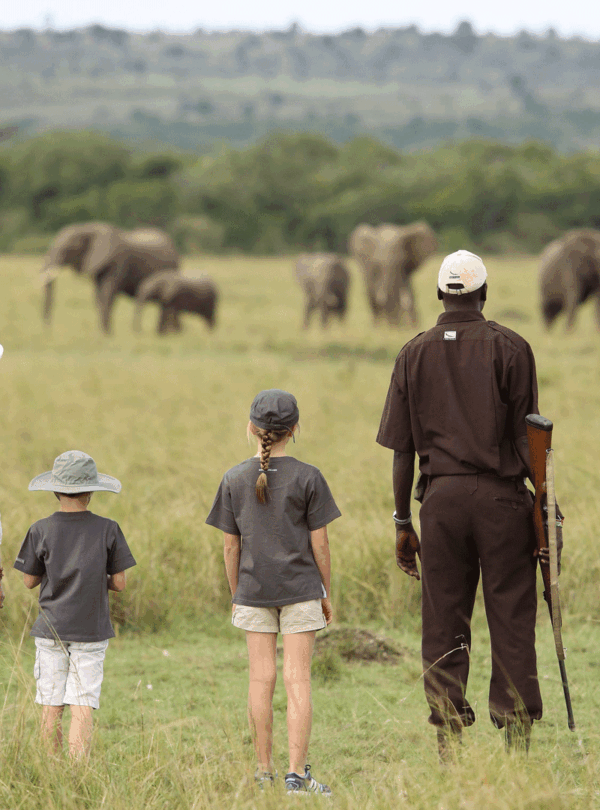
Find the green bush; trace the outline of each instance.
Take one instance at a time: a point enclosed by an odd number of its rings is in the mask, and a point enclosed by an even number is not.
[[[52,236],[48,234],[32,234],[34,233],[14,238],[11,243],[10,248],[11,252],[17,254],[44,254],[48,249],[52,240]]]
[[[569,227],[600,227],[600,156],[586,152],[565,156],[543,143],[531,141],[515,146],[481,138],[449,143],[427,151],[404,154],[369,137],[358,137],[339,147],[320,134],[301,132],[275,132],[242,151],[222,145],[202,157],[158,151],[132,151],[123,144],[97,133],[49,133],[0,150],[0,213],[20,210],[14,226],[0,223],[0,249],[9,250],[14,238],[30,233],[53,232],[72,222],[99,219],[127,228],[147,224],[168,228],[184,253],[240,252],[278,254],[310,249],[346,252],[348,235],[359,222],[404,224],[419,219],[427,220],[441,237],[440,249],[449,250],[468,243],[475,249],[537,251]]]
[[[114,183],[106,190],[105,201],[106,218],[121,227],[130,228],[145,224],[164,227],[171,221],[177,210],[177,192],[168,182],[160,180],[146,180],[137,182],[121,181]]]
[[[225,234],[225,225],[207,217],[181,216],[174,221],[169,230],[179,251],[185,254],[191,255],[209,253],[215,254],[222,251]]]

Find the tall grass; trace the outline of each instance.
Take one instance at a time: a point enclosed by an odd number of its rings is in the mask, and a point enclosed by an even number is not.
[[[0,340],[6,348],[0,366],[4,431],[0,499],[5,535],[3,557],[10,566],[29,524],[55,509],[53,495],[27,492],[29,478],[51,467],[56,454],[73,447],[93,454],[100,470],[117,476],[124,483],[121,495],[95,494],[91,508],[119,520],[138,562],[125,593],[113,600],[114,618],[121,628],[140,632],[174,626],[181,621],[202,621],[208,612],[224,614],[229,598],[223,571],[220,534],[203,523],[224,470],[255,452],[246,442],[245,429],[250,402],[258,389],[277,386],[292,390],[298,398],[301,412],[301,438],[289,451],[323,470],[344,515],[330,529],[333,558],[333,599],[338,619],[349,622],[373,620],[393,626],[418,610],[418,585],[398,575],[393,556],[391,454],[374,441],[395,354],[414,332],[372,327],[359,276],[355,274],[347,323],[323,332],[316,323],[306,332],[300,331],[302,297],[293,280],[291,259],[209,259],[187,263],[186,273],[209,272],[221,292],[217,329],[211,334],[197,318],[187,316],[184,334],[160,338],[153,333],[157,313],[149,306],[141,336],[131,332],[132,302],[122,299],[116,307],[112,337],[98,332],[91,285],[65,269],[58,280],[55,319],[49,331],[41,326],[37,259],[6,256],[0,260]],[[552,334],[543,333],[538,315],[535,259],[489,259],[490,291],[485,314],[521,332],[532,344],[538,364],[541,412],[554,420],[558,499],[566,517],[562,593],[567,615],[598,618],[597,586],[600,564],[594,541],[599,512],[597,499],[600,395],[600,337],[592,326],[591,312],[583,308],[575,334],[564,335],[561,324]],[[37,595],[25,592],[16,573],[6,578],[7,602],[2,617],[5,632],[19,633]],[[433,291],[439,261],[430,260],[414,279],[423,329],[434,323],[440,308]]]
[[[0,675],[4,700],[0,710],[0,807],[28,810],[43,806],[55,810],[110,807],[119,810],[279,808],[288,801],[280,779],[274,791],[262,794],[253,785],[254,758],[245,716],[246,666],[243,635],[231,628],[218,636],[198,633],[179,642],[167,634],[115,640],[109,646],[91,759],[75,766],[65,756],[48,755],[38,741],[38,708],[33,705],[30,644],[4,642],[0,647]],[[310,753],[315,775],[332,784],[336,807],[353,810],[405,807],[415,810],[488,810],[590,810],[597,807],[600,791],[599,736],[592,718],[598,707],[595,668],[581,667],[577,695],[580,726],[576,735],[568,734],[558,684],[544,684],[548,718],[535,726],[530,756],[504,755],[502,737],[485,720],[485,675],[481,629],[475,629],[471,698],[481,721],[466,732],[455,763],[443,769],[437,762],[434,731],[425,723],[416,634],[390,631],[395,644],[403,650],[399,664],[344,664],[338,681],[314,680],[315,718]],[[285,704],[280,665],[274,703],[275,727],[274,757],[281,776],[286,770]],[[543,650],[540,671],[545,672],[547,661]],[[586,641],[581,631],[575,635],[578,643]]]
[[[251,400],[259,389],[278,385],[297,394],[301,413],[301,437],[289,452],[322,468],[344,515],[330,527],[333,564],[333,602],[337,621],[371,626],[388,633],[405,652],[398,667],[343,665],[332,680],[315,679],[314,773],[332,784],[339,808],[409,807],[418,810],[586,810],[600,806],[597,665],[599,560],[596,547],[600,389],[599,338],[585,307],[574,335],[540,330],[534,259],[488,259],[490,294],[485,314],[516,329],[530,341],[538,361],[541,412],[554,420],[558,499],[566,517],[562,591],[577,735],[567,733],[559,679],[546,616],[541,617],[539,656],[547,719],[536,726],[530,759],[502,756],[502,739],[484,720],[489,659],[481,605],[476,608],[470,697],[482,720],[467,732],[460,761],[445,771],[437,765],[433,731],[426,726],[418,650],[418,585],[396,571],[393,550],[391,455],[374,441],[394,357],[412,331],[372,328],[360,280],[355,272],[348,321],[324,333],[316,326],[300,331],[302,300],[292,276],[292,259],[209,259],[187,263],[187,274],[211,273],[221,290],[218,327],[212,334],[194,317],[186,317],[184,334],[160,338],[152,332],[157,313],[147,311],[142,335],[131,332],[132,302],[118,302],[112,337],[99,335],[89,284],[65,270],[58,281],[55,320],[50,331],[41,327],[37,259],[7,256],[0,259],[0,341],[6,349],[0,364],[3,426],[0,486],[7,599],[1,618],[4,642],[0,647],[0,807],[75,809],[84,808],[280,808],[285,797],[280,786],[274,794],[258,795],[252,785],[253,756],[245,718],[246,661],[243,638],[227,625],[229,597],[224,576],[220,534],[203,523],[223,471],[255,451],[246,444],[245,429]],[[122,479],[122,494],[95,494],[91,508],[119,520],[138,562],[123,594],[110,596],[119,637],[110,644],[93,758],[77,770],[44,754],[38,745],[37,710],[33,705],[32,646],[25,638],[36,612],[36,597],[10,568],[28,525],[56,509],[52,494],[28,493],[27,482],[69,447],[92,453],[100,470]],[[433,259],[416,274],[416,289],[423,329],[434,323],[440,308],[433,291],[439,262]],[[280,773],[285,771],[285,701],[279,685],[275,700],[276,754]]]

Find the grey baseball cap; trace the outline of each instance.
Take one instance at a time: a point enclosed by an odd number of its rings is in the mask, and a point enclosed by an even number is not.
[[[250,409],[250,421],[259,428],[270,430],[281,430],[286,429],[290,431],[299,422],[299,411],[296,399],[291,393],[278,389],[269,389],[261,391],[255,398]]]
[[[59,455],[55,460],[53,470],[37,476],[29,483],[28,490],[33,491],[41,490],[69,494],[96,491],[108,491],[116,493],[121,492],[121,484],[115,477],[98,473],[96,465],[93,458],[84,452],[76,450],[72,450]]]

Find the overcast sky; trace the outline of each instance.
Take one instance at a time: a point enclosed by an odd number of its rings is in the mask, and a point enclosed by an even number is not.
[[[479,34],[491,31],[501,34],[511,34],[523,29],[536,33],[543,33],[552,27],[562,36],[580,35],[589,39],[600,39],[600,7],[591,0],[572,0],[568,2],[552,0],[507,0],[503,2],[483,3],[479,0],[421,0],[413,5],[395,0],[301,0],[221,0],[217,2],[180,0],[159,3],[154,0],[20,0],[16,2],[1,0],[0,5],[0,28],[5,30],[21,27],[45,28],[48,24],[59,29],[78,27],[96,23],[133,30],[149,31],[158,28],[174,32],[188,32],[199,28],[214,30],[237,28],[263,30],[287,28],[294,20],[307,30],[319,32],[335,32],[359,25],[370,31],[380,27],[402,27],[416,23],[423,31],[450,32],[463,20],[468,19]]]

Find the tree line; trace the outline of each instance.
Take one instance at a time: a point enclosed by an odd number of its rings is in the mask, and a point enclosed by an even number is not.
[[[359,137],[341,145],[314,133],[276,132],[244,150],[216,144],[207,154],[138,150],[96,132],[51,132],[16,144],[7,142],[0,150],[0,251],[42,251],[58,229],[74,222],[98,219],[129,228],[148,224],[169,230],[182,252],[236,252],[272,254],[309,250],[345,251],[348,235],[358,222],[376,224],[385,221],[402,224],[423,218],[438,232],[444,250],[469,247],[498,252],[513,250],[535,252],[569,227],[600,227],[600,156],[589,151],[564,156],[539,141],[514,146],[478,139],[450,143],[422,152],[402,153],[369,137]]]

